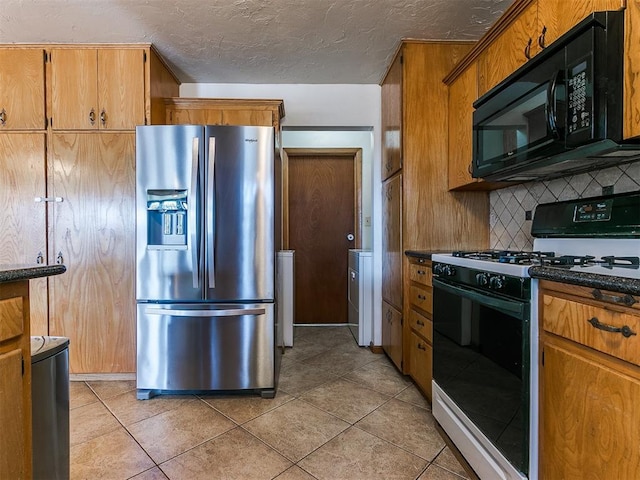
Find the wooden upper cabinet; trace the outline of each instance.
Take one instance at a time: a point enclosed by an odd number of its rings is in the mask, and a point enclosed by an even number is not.
[[[499,83],[528,60],[526,49],[530,57],[535,54],[536,46],[534,40],[537,36],[537,4],[534,2],[525,9],[478,57],[478,96],[482,95]]]
[[[284,116],[284,104],[282,100],[242,99],[185,98],[165,98],[166,123],[171,124],[233,125],[256,126],[272,126],[278,131],[281,126],[281,121]]]
[[[0,130],[33,130],[46,128],[45,111],[45,65],[44,50],[40,48],[1,48],[0,54]]]
[[[402,168],[402,100],[403,58],[402,53],[399,53],[391,65],[381,86],[382,112],[382,180],[387,179]]]
[[[51,112],[52,128],[58,130],[132,130],[137,125],[145,124],[145,86],[144,49],[53,48],[51,52]]]
[[[569,2],[565,0],[537,0],[537,23],[539,35],[535,40],[537,44],[536,49],[536,53],[550,44],[594,11],[615,10],[624,7],[625,0],[584,0],[577,2]]]
[[[473,120],[473,103],[477,97],[478,88],[477,83],[477,64],[474,62],[449,86],[449,114],[448,151],[449,155],[448,164],[448,185],[450,190],[478,183],[478,179],[471,177],[473,152],[472,144]]]

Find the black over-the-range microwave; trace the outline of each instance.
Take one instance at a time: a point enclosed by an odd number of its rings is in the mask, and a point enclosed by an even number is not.
[[[553,178],[571,173],[576,173],[640,159],[640,139],[623,142],[624,11],[607,11],[593,13],[475,102],[473,118],[473,177],[494,181],[511,181],[518,182]]]

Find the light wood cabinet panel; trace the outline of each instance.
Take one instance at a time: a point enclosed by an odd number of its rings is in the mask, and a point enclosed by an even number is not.
[[[578,343],[635,364],[640,366],[640,316],[627,314],[573,300],[559,297],[553,295],[545,294],[541,298],[544,306],[544,318],[545,330]],[[627,328],[634,333],[627,337],[621,334],[600,329],[595,325],[603,325],[614,328]]]
[[[64,201],[56,205],[52,223],[53,227],[51,256],[67,266],[67,274],[50,278],[50,334],[70,337],[70,373],[135,372],[135,297],[134,290],[135,252],[135,135],[131,133],[70,133],[52,135],[50,195],[62,197]]]
[[[167,123],[176,125],[181,124],[208,125],[218,125],[222,124],[222,119],[223,111],[218,109],[179,109],[167,108]]]
[[[640,1],[636,0],[627,0],[627,7],[625,13],[625,32],[624,89],[623,110],[624,114],[623,125],[623,137],[626,139],[640,137],[640,48],[637,47],[640,45]]]
[[[623,303],[624,294],[605,292],[594,300],[594,289],[545,281],[540,281],[539,307],[542,314],[540,350],[540,479],[566,478],[623,479],[636,479],[640,470],[640,451],[637,447],[640,435],[640,374],[637,332],[640,322],[640,310],[637,303],[627,306]],[[598,329],[587,321],[593,317],[617,329],[626,324],[636,334],[627,337],[618,332]]]
[[[483,51],[478,57],[478,95],[480,96],[487,92],[514,71],[526,62],[525,48],[530,44],[530,57],[537,53],[537,39],[538,35],[537,22],[537,6],[535,2],[514,20],[512,24]]]
[[[279,131],[284,113],[284,104],[282,100],[234,99],[186,98],[166,98],[165,102],[166,114],[166,123],[171,124],[234,125],[263,126],[272,126]]]
[[[0,283],[0,344],[0,432],[0,479],[30,479],[32,472],[31,441],[32,437],[30,340],[29,319],[29,285],[27,280],[8,283]]]
[[[402,313],[383,300],[382,315],[382,346],[389,357],[398,368],[402,371],[403,367],[403,342]]]
[[[477,65],[474,61],[450,86],[449,94],[448,165],[448,184],[450,190],[478,183],[478,179],[471,177],[473,156],[473,103],[478,96],[478,72]]]
[[[570,349],[568,343],[547,343],[544,347],[544,366],[542,370],[542,409],[540,439],[541,456],[540,479],[580,478],[636,480],[640,471],[640,450],[637,445],[640,434],[640,382],[638,375],[632,376],[612,368],[598,359],[586,356],[581,352]]]
[[[97,82],[98,75],[97,66],[97,49],[52,49],[51,54],[51,109],[51,125],[53,129],[63,130],[68,129],[98,129],[99,121]]]
[[[403,78],[402,70],[403,66],[403,60],[402,53],[399,53],[391,65],[383,83],[381,87],[382,117],[382,141],[383,145],[382,156],[382,180],[387,179],[402,168],[402,134]]]
[[[432,320],[424,315],[425,314],[420,313],[413,309],[409,309],[409,316],[410,328],[415,331],[415,333],[429,342],[429,344],[432,344],[433,331],[432,326]]]
[[[46,197],[46,163],[45,133],[28,133],[8,132],[0,134],[0,164],[2,168],[0,175],[0,202],[3,206],[3,212],[0,216],[0,232],[2,232],[2,247],[0,251],[0,264],[21,264],[34,265],[38,263],[47,263],[46,240],[46,202],[34,202],[35,197]],[[39,278],[31,281],[30,287],[31,315],[31,330],[34,335],[48,335],[47,279]]]
[[[432,293],[432,289],[428,287],[422,287],[414,284],[409,287],[409,301],[412,307],[420,310],[428,314],[432,314],[432,304],[433,298]]]
[[[145,66],[145,51],[141,49],[103,49],[98,51],[98,73],[99,129],[126,130],[135,129],[136,125],[145,125],[145,84],[144,80]]]
[[[53,48],[51,55],[52,129],[57,130],[132,130],[137,125],[145,124],[145,100],[144,49]]]
[[[11,479],[18,479],[25,478],[25,474],[23,458],[26,447],[23,436],[24,423],[22,377],[22,352],[19,348],[0,354],[0,424],[2,431],[0,438],[0,478]]]
[[[45,83],[44,50],[40,48],[5,48],[0,50],[0,111],[0,130],[38,130],[46,128],[45,107]]]
[[[382,290],[382,298],[398,309],[402,308],[402,234],[401,226],[402,212],[402,175],[397,175],[384,183],[382,189],[382,223],[383,227],[382,250],[382,275],[383,279]]]
[[[418,283],[425,286],[432,286],[432,276],[431,267],[424,262],[420,262],[424,259],[417,259],[417,263],[410,262],[409,267],[409,277],[411,281]]]
[[[424,392],[430,400],[432,396],[431,382],[432,380],[432,364],[433,358],[432,345],[412,331],[410,334],[409,361],[410,364],[409,369],[411,376],[423,392]]]

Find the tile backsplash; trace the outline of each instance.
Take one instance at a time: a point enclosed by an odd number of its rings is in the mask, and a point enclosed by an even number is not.
[[[604,187],[613,187],[613,193],[620,193],[640,190],[640,162],[612,167],[601,170],[540,182],[530,182],[490,192],[490,247],[497,249],[530,250],[533,244],[533,238],[530,233],[532,221],[527,219],[527,211],[533,213],[538,204],[558,201],[592,197],[602,195]]]

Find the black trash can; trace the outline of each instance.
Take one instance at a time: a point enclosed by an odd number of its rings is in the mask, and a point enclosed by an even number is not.
[[[69,339],[65,337],[33,336],[31,340],[32,392],[33,480],[68,480],[70,475],[69,402],[69,368],[68,351]]]

